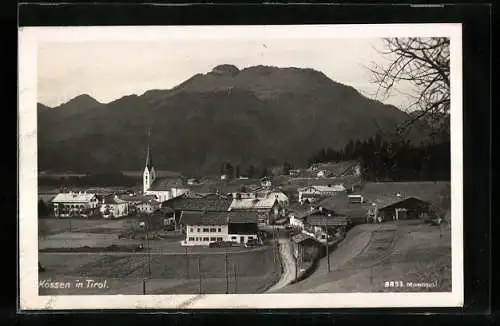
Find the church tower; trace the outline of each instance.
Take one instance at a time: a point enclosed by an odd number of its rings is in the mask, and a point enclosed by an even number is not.
[[[156,178],[156,175],[155,170],[153,165],[152,154],[150,144],[150,130],[148,130],[148,138],[147,151],[145,168],[143,174],[143,190],[144,194],[147,190],[149,190]]]

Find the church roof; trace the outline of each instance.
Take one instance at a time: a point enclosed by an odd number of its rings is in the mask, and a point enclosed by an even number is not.
[[[154,181],[152,185],[148,190],[149,191],[168,191],[172,189],[170,188],[177,188],[184,187],[184,180],[181,178],[175,178],[157,177]]]

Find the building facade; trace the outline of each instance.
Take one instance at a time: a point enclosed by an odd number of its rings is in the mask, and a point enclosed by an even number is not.
[[[314,186],[309,186],[298,189],[298,199],[300,204],[309,203],[316,201],[319,199],[338,194],[338,193],[346,191],[346,188],[341,184],[337,185],[330,185],[324,186],[320,185]]]
[[[102,203],[99,210],[102,217],[106,219],[115,218],[120,218],[129,215],[129,203],[121,199],[116,196],[112,196],[104,198],[104,203]]]
[[[99,201],[94,193],[80,192],[69,192],[67,193],[59,193],[53,198],[51,202],[53,206],[54,215],[57,217],[65,217],[89,213],[98,208]]]
[[[237,243],[244,244],[251,240],[258,239],[257,214],[254,212],[239,212],[213,211],[211,212],[187,212],[182,214],[181,219],[183,225],[185,225],[185,239],[181,244],[187,246],[199,246],[197,245],[207,246],[214,242],[229,241]]]

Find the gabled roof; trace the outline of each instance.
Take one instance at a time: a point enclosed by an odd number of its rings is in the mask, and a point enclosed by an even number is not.
[[[154,200],[156,197],[153,195],[139,195],[135,196],[126,195],[118,197],[122,200],[129,202],[141,202],[145,201]]]
[[[274,206],[277,201],[277,198],[265,198],[245,199],[247,198],[239,199],[234,198],[232,201],[229,208],[231,210],[255,210],[270,209]]]
[[[214,198],[210,197],[202,198],[190,198],[184,195],[166,201],[162,203],[162,207],[170,207],[175,210],[188,211],[228,211],[231,204],[232,199],[222,198]]]
[[[297,189],[300,191],[307,191],[326,192],[339,192],[344,191],[347,189],[341,184],[337,184],[335,185],[315,185],[304,187]]]
[[[335,216],[315,215],[311,215],[306,217],[306,221],[309,225],[324,226],[324,225],[329,226],[343,226],[348,224],[350,220],[346,217],[342,216]]]
[[[148,191],[169,191],[173,188],[184,188],[185,184],[183,179],[179,178],[157,177]]]
[[[361,192],[367,201],[374,202],[381,205],[386,206],[405,198],[415,197],[425,201],[431,201],[443,191],[450,186],[450,182],[369,182],[364,185]],[[399,193],[401,197],[396,196]]]
[[[367,215],[368,209],[371,205],[371,203],[351,203],[347,194],[341,192],[340,194],[326,198],[313,206],[319,208],[321,207],[329,211],[333,212],[337,215],[343,215],[351,217],[364,217]]]
[[[210,212],[183,212],[180,220],[182,224],[187,225],[222,225],[229,224],[252,223],[258,223],[258,216],[256,212],[238,212],[216,211],[212,211]]]
[[[120,198],[113,196],[108,196],[104,198],[104,204],[111,205],[115,205],[128,203],[125,201],[120,199]]]
[[[316,241],[314,238],[308,235],[303,233],[300,233],[295,235],[291,238],[293,242],[297,243],[301,243],[307,241]]]
[[[82,193],[70,192],[68,193],[60,193],[55,196],[52,200],[52,202],[59,203],[75,203],[88,202],[92,199],[96,197],[94,193]]]

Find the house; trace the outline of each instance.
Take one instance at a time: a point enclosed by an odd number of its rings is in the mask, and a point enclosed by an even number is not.
[[[54,212],[55,217],[65,217],[73,215],[88,214],[88,213],[92,214],[96,210],[98,206],[98,199],[94,193],[80,192],[70,192],[66,193],[60,193],[55,196],[51,201],[53,206]]]
[[[265,177],[261,179],[261,186],[265,188],[270,188],[272,186],[272,182],[271,178],[267,177]]]
[[[190,185],[196,185],[200,183],[198,179],[196,178],[191,178],[187,180],[187,184]]]
[[[242,244],[246,243],[250,240],[258,239],[258,229],[257,225],[258,217],[256,212],[252,212],[204,211],[192,212],[183,212],[181,218],[181,224],[186,226],[186,237],[182,244],[188,246],[203,245],[208,246],[211,242],[222,241],[228,241],[237,242]]]
[[[289,199],[287,195],[281,191],[279,190],[259,189],[254,192],[254,198],[276,198],[278,202],[282,207],[286,207],[289,203]]]
[[[197,212],[224,211],[228,211],[233,199],[227,198],[223,196],[215,195],[215,197],[211,196],[204,197],[198,198],[191,198],[189,195],[185,194],[161,203],[161,208],[170,207],[174,212],[174,217],[176,225],[176,229],[180,229],[185,230],[185,225],[182,224],[181,219],[181,214],[188,212]]]
[[[137,213],[150,214],[151,214],[155,211],[160,208],[160,204],[157,200],[149,199],[150,200],[145,200],[135,205],[135,209]]]
[[[129,214],[129,203],[121,199],[116,195],[106,197],[101,205],[99,210],[102,217],[106,219],[111,218],[118,218],[126,216]]]
[[[430,203],[415,197],[404,198],[397,196],[400,198],[384,198],[374,204],[374,218],[378,220],[379,216],[381,221],[412,219],[418,219],[424,216],[429,210]]]
[[[132,213],[146,212],[150,212],[150,209],[146,207],[148,205],[140,205],[146,202],[155,201],[156,203],[156,196],[152,195],[136,195],[128,194],[130,195],[125,195],[119,196],[120,199],[124,201],[129,203],[129,212]],[[150,208],[153,209],[154,207]]]
[[[325,170],[320,170],[316,175],[317,178],[326,178],[330,176],[330,175],[329,171]]]
[[[347,189],[341,184],[337,185],[333,185],[329,184],[330,185],[319,185],[303,187],[298,189],[298,199],[300,204],[311,203],[316,201],[322,198],[334,195],[340,192],[343,192]]]
[[[301,170],[299,169],[293,169],[289,170],[289,175],[293,177],[299,176],[301,174]]]
[[[369,217],[370,212],[373,208],[372,204],[365,201],[364,197],[356,195],[353,196],[344,192],[326,198],[312,205],[314,208],[334,215],[335,216],[343,216],[349,218],[351,223],[356,224],[365,223]]]
[[[152,219],[155,219],[160,221],[160,223],[163,227],[168,226],[175,226],[175,212],[172,208],[168,207],[162,207],[157,209],[151,214]]]
[[[318,241],[313,237],[304,233],[300,233],[291,237],[291,241],[293,253],[294,256],[297,261],[297,265],[301,266],[304,261],[310,261],[314,259],[314,255],[318,249]]]
[[[268,198],[240,199],[236,198],[232,200],[228,211],[244,211],[257,212],[259,219],[259,223],[263,223],[270,224],[274,223],[279,217],[284,217],[284,210],[276,198]]]
[[[182,178],[177,178],[167,177],[163,178],[157,176],[156,170],[153,164],[152,153],[148,140],[146,160],[145,167],[143,173],[143,195],[154,195],[159,203],[179,196],[190,191],[184,185]]]
[[[424,217],[435,203],[436,199],[447,193],[447,200],[449,203],[449,182],[371,182],[364,185],[361,191],[365,201],[371,205],[371,220],[379,219],[382,221],[419,218]]]

